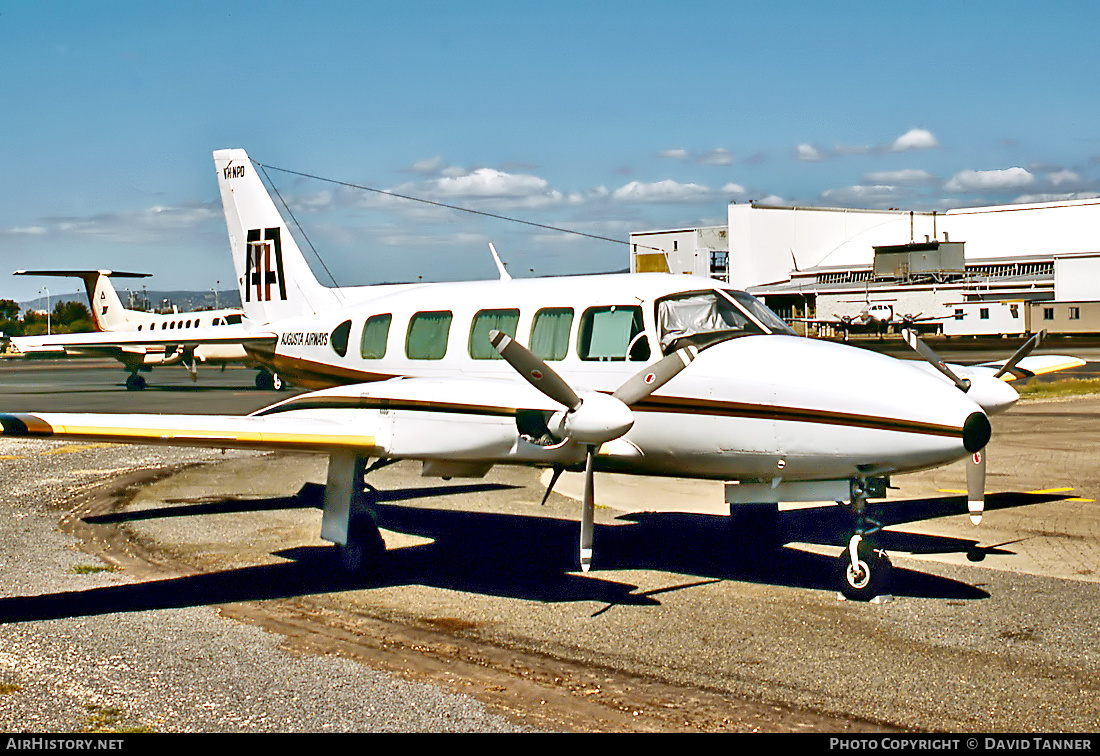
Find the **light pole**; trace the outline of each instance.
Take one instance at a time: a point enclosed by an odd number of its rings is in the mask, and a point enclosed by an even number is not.
[[[40,290],[45,292],[47,300],[47,323],[48,329],[47,334],[52,335],[51,313],[50,300],[50,294],[47,286]]]

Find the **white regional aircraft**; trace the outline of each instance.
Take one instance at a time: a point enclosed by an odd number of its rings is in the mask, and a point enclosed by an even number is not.
[[[856,515],[854,532],[837,562],[840,591],[864,601],[885,591],[891,562],[872,542],[878,526],[864,514],[868,496],[882,496],[889,476],[979,457],[991,436],[988,415],[1011,407],[1019,395],[1001,376],[1082,364],[1069,358],[1025,358],[1027,346],[1006,363],[969,368],[941,365],[939,370],[848,346],[798,337],[757,299],[707,278],[651,273],[512,280],[500,265],[501,280],[331,289],[317,283],[244,150],[226,150],[213,153],[247,320],[255,325],[243,341],[256,360],[300,383],[319,388],[246,416],[26,413],[0,416],[5,435],[186,446],[315,452],[329,456],[321,529],[347,568],[360,569],[379,560],[385,547],[364,491],[364,475],[395,460],[420,460],[425,476],[483,476],[496,463],[585,471],[579,550],[582,570],[599,564],[593,553],[594,472],[599,471],[723,480],[732,509],[742,502],[839,501]],[[980,517],[984,466],[973,464],[972,516]]]
[[[17,270],[14,275],[27,275],[81,278],[84,282],[90,310],[98,334],[57,334],[41,336],[13,337],[12,342],[20,352],[30,357],[69,355],[88,355],[107,356],[120,361],[129,373],[125,383],[128,390],[140,390],[146,388],[146,380],[139,372],[147,372],[156,366],[183,365],[194,382],[199,364],[222,365],[233,363],[255,364],[239,343],[209,343],[197,345],[134,343],[135,335],[169,331],[175,339],[186,330],[240,324],[244,313],[238,307],[199,311],[160,313],[129,309],[123,305],[110,278],[145,278],[150,274],[100,270]],[[256,377],[257,388],[283,388],[279,377],[261,369]],[[121,342],[115,342],[103,333],[120,333]]]

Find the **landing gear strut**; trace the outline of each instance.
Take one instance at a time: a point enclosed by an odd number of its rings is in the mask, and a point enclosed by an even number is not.
[[[367,458],[352,451],[337,451],[330,454],[324,495],[321,537],[333,543],[339,567],[347,573],[361,574],[369,572],[377,567],[385,554],[386,546],[377,525],[377,518],[365,493],[365,475],[371,470],[389,464],[389,460],[379,460],[371,467],[367,467]]]
[[[869,601],[888,592],[892,569],[892,565],[886,551],[875,547],[867,538],[881,530],[881,524],[866,516],[866,502],[868,494],[868,481],[854,478],[851,482],[851,508],[855,518],[855,531],[849,540],[848,546],[837,559],[836,570],[841,594],[849,600]]]

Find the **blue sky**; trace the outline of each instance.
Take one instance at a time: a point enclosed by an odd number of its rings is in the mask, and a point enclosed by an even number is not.
[[[0,257],[7,268],[109,268],[153,273],[149,289],[230,287],[234,278],[210,152],[236,146],[269,165],[622,240],[633,230],[722,224],[730,201],[764,200],[783,204],[930,209],[1099,195],[1100,187],[1100,101],[1094,81],[1100,64],[1097,3],[937,2],[491,2],[68,2],[0,0]],[[276,172],[269,172],[339,284],[480,278],[496,275],[486,245],[493,241],[515,276],[625,269],[628,247],[386,198]],[[0,267],[0,297],[24,301],[62,282],[8,276]]]

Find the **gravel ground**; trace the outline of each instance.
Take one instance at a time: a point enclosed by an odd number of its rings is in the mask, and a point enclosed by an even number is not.
[[[407,681],[342,658],[290,652],[282,646],[280,637],[249,625],[226,620],[211,606],[88,616],[0,625],[0,731],[69,732],[134,729],[161,732],[288,732],[357,731],[511,732],[521,729],[473,700],[436,686]],[[98,571],[104,563],[80,551],[75,541],[57,529],[59,514],[50,504],[71,497],[89,485],[134,468],[154,468],[221,456],[205,452],[0,440],[0,484],[6,493],[0,505],[0,582],[4,596],[29,596],[124,584],[133,579],[124,572]]]

